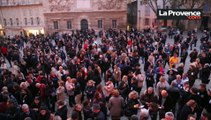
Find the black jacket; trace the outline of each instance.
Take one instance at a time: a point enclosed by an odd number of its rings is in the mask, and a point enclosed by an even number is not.
[[[179,116],[177,117],[180,117],[180,120],[187,120],[189,114],[194,114],[194,110],[193,112],[192,110],[189,106],[185,105],[182,109]]]
[[[162,109],[166,112],[171,111],[171,110],[173,107],[173,100],[171,96],[169,94],[166,98],[166,99],[163,105],[164,108]],[[162,98],[160,95],[158,102],[158,103],[160,106],[162,102]]]
[[[25,118],[29,117],[33,120],[36,120],[37,118],[35,111],[32,110],[31,109],[29,114],[23,113],[20,114],[20,120],[24,120]]]
[[[64,106],[56,111],[55,115],[57,115],[61,117],[62,119],[63,120],[67,120],[67,111],[68,113],[67,106],[65,104]]]

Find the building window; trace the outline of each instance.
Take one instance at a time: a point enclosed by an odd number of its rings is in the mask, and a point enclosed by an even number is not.
[[[33,22],[33,18],[31,18],[31,25],[35,24]]]
[[[149,25],[149,18],[145,18],[145,25]]]
[[[19,25],[19,20],[20,19],[16,18],[16,23],[18,27]]]
[[[102,20],[98,20],[98,28],[102,28]]]
[[[36,19],[37,21],[37,25],[41,24],[40,23],[40,20],[38,16]]]
[[[112,20],[112,28],[117,28],[117,20]]]
[[[27,18],[24,18],[25,25],[27,25]]]
[[[7,26],[7,22],[5,18],[4,20],[3,18],[4,26]]]
[[[12,18],[10,18],[10,24],[12,27],[13,23]]]
[[[72,27],[71,21],[69,19],[67,22],[67,29],[71,29]]]
[[[145,7],[145,16],[150,16],[150,8],[147,4]]]
[[[54,29],[58,29],[58,21],[54,21],[53,23]]]

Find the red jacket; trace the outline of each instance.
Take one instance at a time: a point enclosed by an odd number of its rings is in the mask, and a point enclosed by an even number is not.
[[[3,55],[6,55],[8,51],[6,47],[2,46],[4,47],[1,47],[1,51]]]

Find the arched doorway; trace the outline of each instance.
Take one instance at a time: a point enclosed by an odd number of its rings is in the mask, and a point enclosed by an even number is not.
[[[81,22],[81,30],[85,30],[88,29],[88,21],[86,19],[82,19]]]

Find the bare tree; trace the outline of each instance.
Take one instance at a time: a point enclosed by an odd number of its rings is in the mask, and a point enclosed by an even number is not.
[[[184,5],[183,3],[184,8],[188,9],[192,9],[196,8],[194,9],[198,8],[202,8],[208,0],[183,0],[184,2],[183,1]]]
[[[164,9],[168,6],[166,5],[169,5],[170,1],[169,3],[170,0],[143,0],[145,4],[148,4],[156,15],[157,13],[157,9]]]

